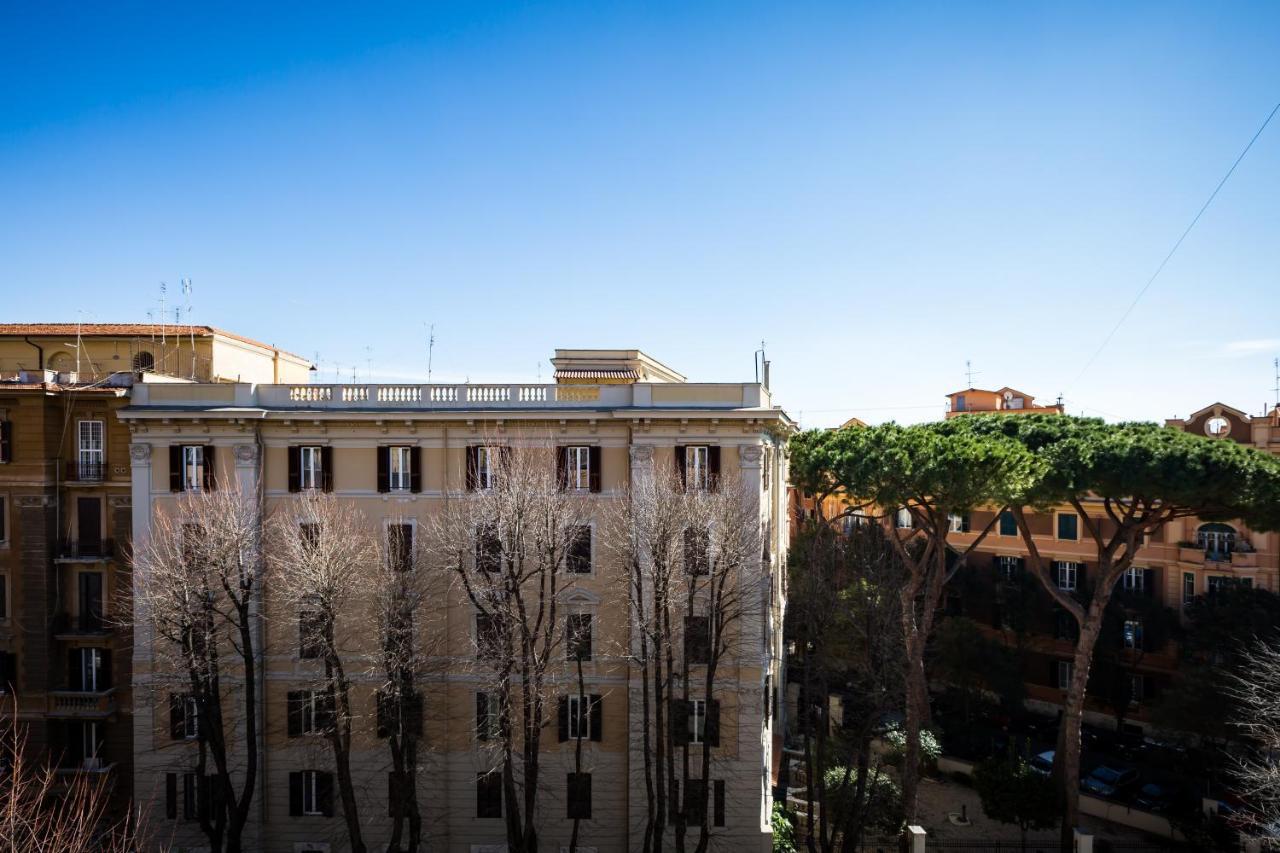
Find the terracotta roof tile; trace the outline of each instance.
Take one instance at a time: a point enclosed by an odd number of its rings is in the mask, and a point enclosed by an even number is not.
[[[274,350],[303,361],[307,360],[295,354],[241,335],[209,326],[197,325],[126,323],[0,323],[0,335],[72,336],[76,335],[98,337],[133,337],[165,334],[185,337],[190,336],[203,337],[222,336],[267,349]]]

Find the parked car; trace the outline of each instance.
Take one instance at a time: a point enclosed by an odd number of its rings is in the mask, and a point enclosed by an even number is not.
[[[1138,771],[1132,767],[1104,764],[1098,766],[1086,777],[1081,782],[1081,789],[1088,793],[1107,798],[1114,798],[1135,787],[1139,779]]]
[[[1033,771],[1045,776],[1051,775],[1055,756],[1055,750],[1050,750],[1038,754],[1031,759],[1030,766]]]
[[[1153,783],[1147,783],[1140,788],[1133,803],[1136,808],[1155,813],[1164,813],[1173,810],[1176,791],[1168,785]]]

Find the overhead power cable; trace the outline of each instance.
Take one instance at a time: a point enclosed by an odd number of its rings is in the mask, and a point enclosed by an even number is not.
[[[1252,147],[1280,109],[1279,101],[1252,137],[1172,247],[1126,309],[1098,347],[1089,358],[1073,381],[1073,385],[1079,381],[1106,347],[1150,287],[1160,275],[1169,262]]]

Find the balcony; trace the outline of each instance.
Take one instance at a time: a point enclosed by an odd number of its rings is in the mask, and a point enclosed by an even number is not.
[[[1178,559],[1183,562],[1204,564],[1208,568],[1223,570],[1231,568],[1256,568],[1259,564],[1259,557],[1256,551],[1243,549],[1239,547],[1227,550],[1212,550],[1196,545],[1179,543]]]
[[[65,464],[65,480],[70,483],[80,482],[85,483],[93,483],[100,482],[105,478],[106,466],[104,462],[98,461],[68,460]]]
[[[64,539],[59,542],[57,559],[63,561],[87,561],[91,562],[111,559],[115,557],[116,553],[114,541],[110,539],[100,539],[86,540]]]
[[[133,388],[131,410],[173,407],[226,407],[308,411],[404,411],[409,410],[438,411],[570,409],[642,409],[691,408],[723,410],[773,408],[769,390],[759,383],[671,383],[599,384],[314,384],[155,385],[141,384]]]
[[[50,691],[48,695],[47,715],[52,718],[75,719],[104,719],[115,714],[117,710],[117,704],[115,696],[116,688],[109,688],[102,691],[91,692],[85,691]]]
[[[77,614],[62,612],[55,615],[53,619],[53,632],[57,640],[69,640],[85,637],[102,636],[111,632],[111,625],[104,615],[92,612]]]

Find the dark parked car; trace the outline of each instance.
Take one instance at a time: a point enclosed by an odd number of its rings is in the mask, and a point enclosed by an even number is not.
[[[1171,786],[1154,783],[1147,783],[1140,788],[1133,804],[1138,809],[1156,813],[1164,813],[1173,810],[1176,792]]]
[[[1088,793],[1107,798],[1115,798],[1136,786],[1139,778],[1137,770],[1131,767],[1104,764],[1097,767],[1085,778],[1081,782],[1081,789]]]
[[[1055,750],[1051,750],[1040,753],[1031,759],[1030,766],[1033,771],[1045,776],[1051,775],[1055,754]]]

